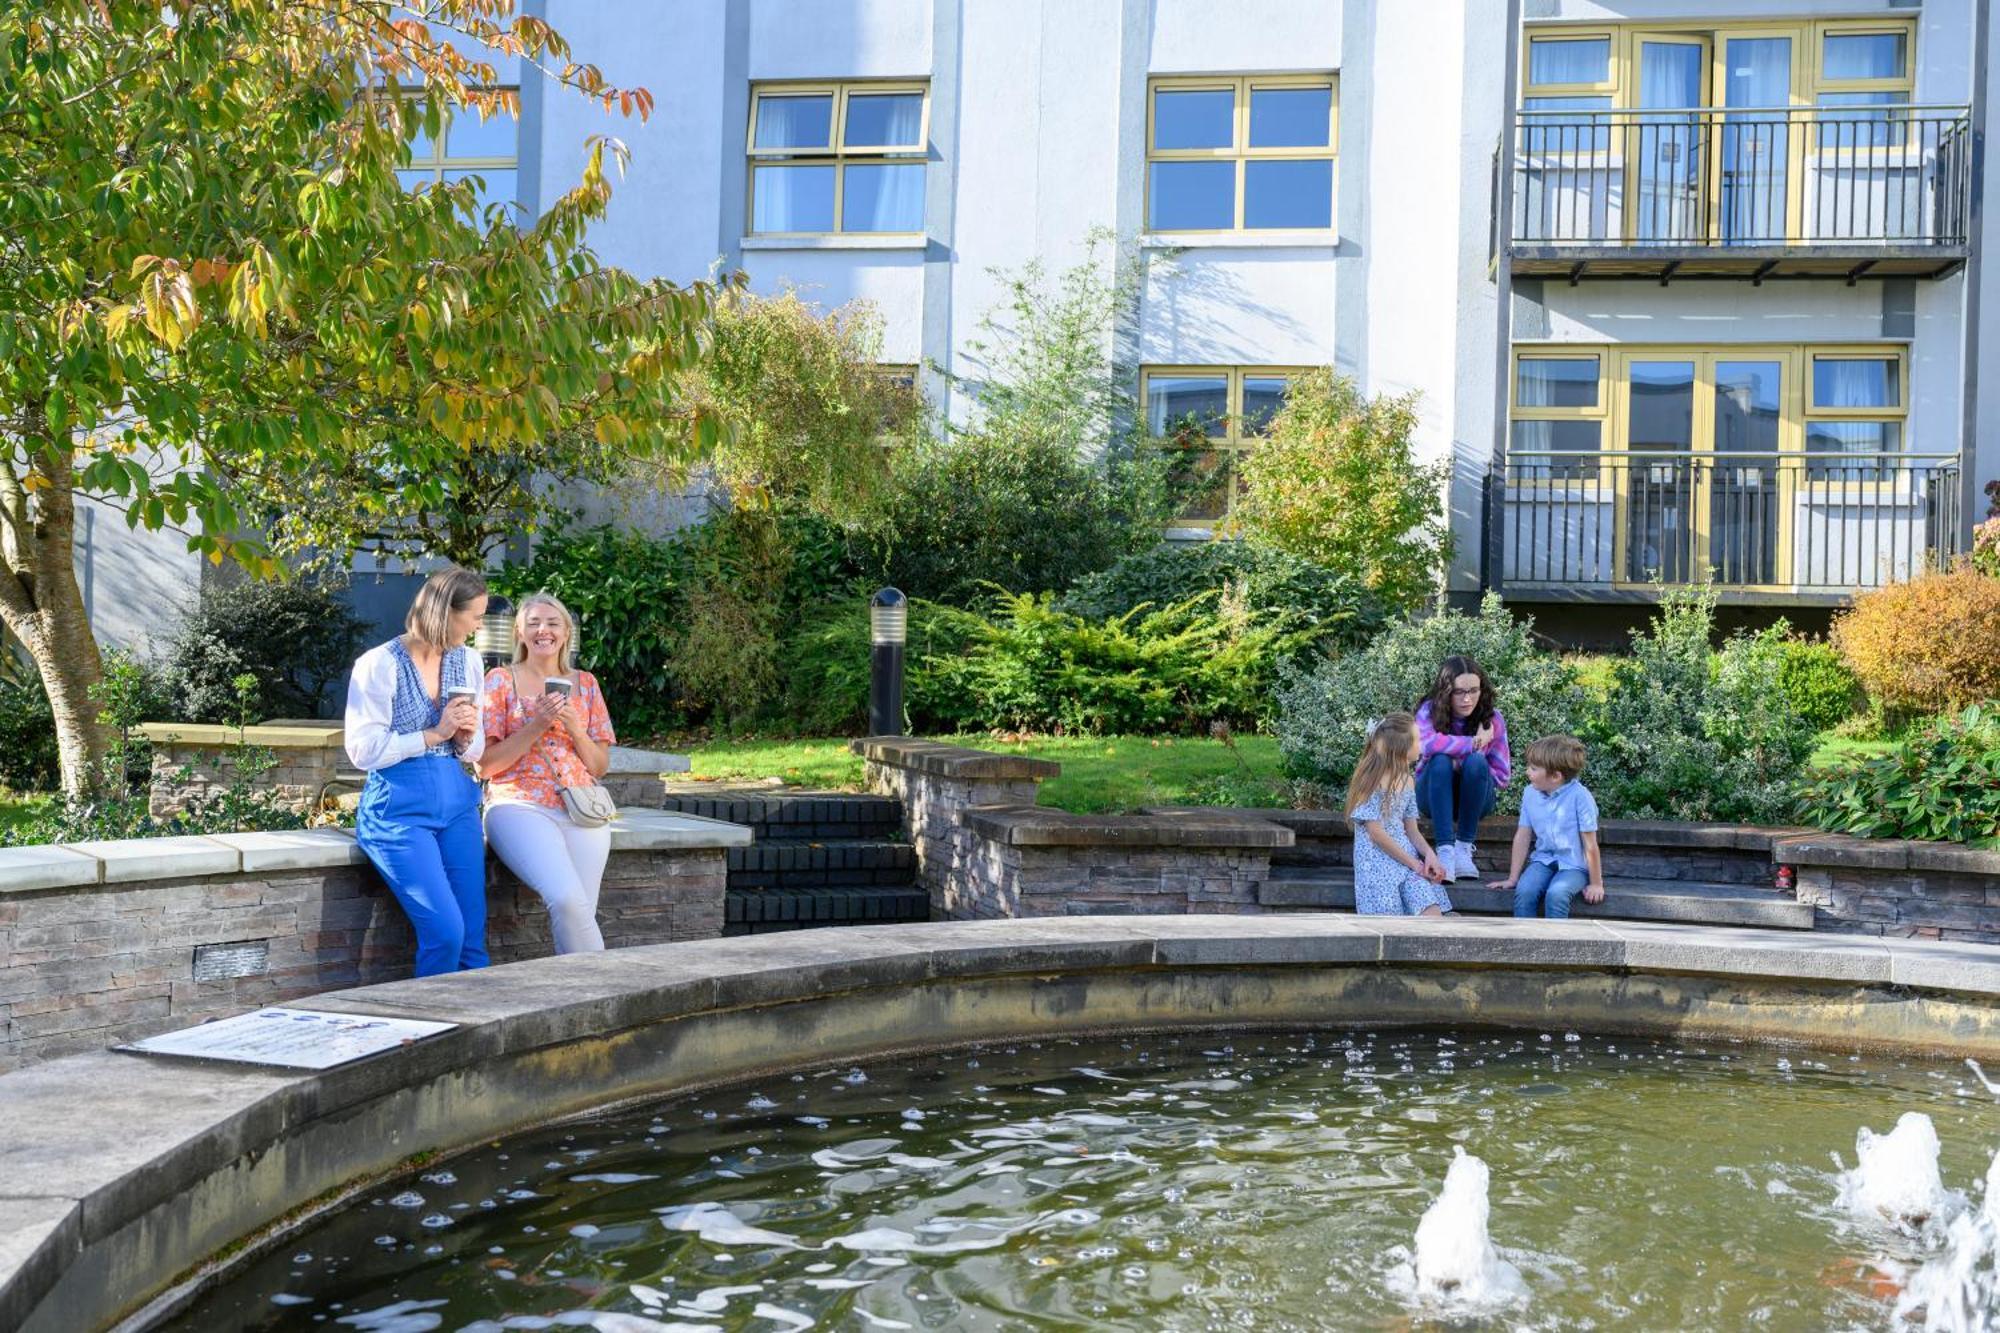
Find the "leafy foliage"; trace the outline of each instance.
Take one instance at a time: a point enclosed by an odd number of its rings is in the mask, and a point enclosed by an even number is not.
[[[1396,609],[1415,610],[1438,592],[1451,549],[1443,502],[1449,477],[1449,463],[1421,464],[1415,458],[1411,437],[1417,422],[1415,396],[1365,398],[1353,381],[1324,367],[1292,379],[1284,405],[1255,449],[1244,454],[1240,470],[1244,488],[1231,522],[1252,543],[1275,547],[1324,566],[1355,571],[1363,586]]]
[[[1134,279],[1099,258],[1099,237],[1082,263],[1052,278],[1036,263],[1014,273],[996,272],[1007,296],[985,316],[962,358],[982,373],[957,381],[974,405],[969,420],[896,452],[889,491],[872,529],[884,577],[910,596],[965,605],[978,600],[987,584],[1013,592],[1059,590],[1126,555],[1151,548],[1178,505],[1166,455],[1141,443],[1132,432],[1137,406],[1125,377],[1116,373],[1109,354],[1113,328],[1135,299]]]
[[[1828,731],[1848,721],[1865,702],[1859,681],[1831,643],[1796,638],[1785,640],[1776,677],[1782,706],[1815,731]]]
[[[1953,570],[1933,572],[1857,595],[1853,608],[1834,622],[1832,639],[1874,701],[1893,719],[1958,708],[2000,697],[2000,579],[1962,564]]]
[[[60,776],[53,714],[40,677],[31,671],[18,680],[0,680],[0,786],[16,792],[36,792],[54,789]]]
[[[860,596],[816,603],[804,611],[795,630],[785,639],[782,723],[806,735],[856,735],[866,730],[871,673],[871,630],[868,604]],[[978,614],[941,604],[913,600],[908,607],[904,689],[905,714],[912,731],[925,734],[949,727],[942,719],[961,710],[952,707],[949,683],[932,664],[960,657],[986,627]]]
[[[1343,789],[1363,749],[1368,723],[1388,713],[1413,710],[1422,699],[1443,658],[1467,653],[1481,663],[1495,686],[1498,705],[1517,753],[1539,735],[1575,732],[1587,713],[1587,699],[1568,664],[1535,644],[1531,621],[1515,618],[1490,594],[1474,616],[1451,612],[1395,623],[1357,652],[1283,673],[1277,692],[1279,714],[1276,729],[1288,773],[1327,790]],[[1503,810],[1517,810],[1520,781],[1499,793]]]
[[[583,238],[605,211],[623,146],[600,137],[586,147],[582,180],[534,219],[482,202],[473,180],[406,191],[397,175],[420,131],[436,141],[447,118],[519,114],[494,62],[521,59],[610,110],[646,115],[650,96],[611,85],[543,20],[489,0],[411,0],[393,13],[348,0],[52,0],[0,7],[0,145],[8,187],[0,196],[0,432],[1,617],[34,656],[51,694],[68,788],[79,792],[107,738],[83,702],[102,671],[71,565],[76,496],[91,495],[145,528],[185,527],[199,553],[268,571],[272,554],[246,534],[263,533],[280,552],[342,553],[386,530],[422,539],[420,518],[464,510],[451,478],[552,439],[583,439],[642,458],[696,458],[721,438],[721,422],[677,393],[678,376],[701,357],[712,289],[637,278],[600,262]]]
[[[238,720],[242,703],[235,680],[247,674],[253,683],[249,709],[258,718],[310,718],[322,716],[330,708],[359,648],[367,627],[327,585],[308,580],[297,582],[251,582],[204,591],[196,607],[181,620],[166,650],[160,676],[171,719],[218,723]]]
[[[0,830],[0,845],[28,845],[188,834],[305,828],[308,816],[279,801],[261,782],[278,763],[276,754],[265,746],[231,746],[222,763],[229,780],[204,794],[189,797],[183,810],[160,817],[149,809],[154,750],[137,728],[140,722],[159,714],[159,686],[142,664],[120,652],[108,656],[104,678],[91,692],[114,739],[100,762],[100,771],[86,798],[69,797],[44,809],[24,824]],[[236,723],[246,726],[260,682],[246,673],[232,682],[237,698]],[[169,779],[183,786],[193,778],[193,766],[184,766]]]
[[[1215,593],[1156,610],[1142,609],[1099,623],[1054,609],[1048,594],[1001,594],[994,599],[994,613],[959,657],[925,659],[936,686],[933,703],[941,726],[963,729],[1037,729],[1091,733],[1206,732],[1212,721],[1256,722],[1268,709],[1270,683],[1278,662],[1294,648],[1303,633],[1277,620],[1218,605]]]
[[[1976,570],[1990,577],[2000,578],[2000,516],[1986,518],[1975,527],[1970,562]]]
[[[1349,574],[1273,548],[1232,541],[1218,540],[1192,543],[1167,543],[1123,558],[1108,569],[1082,577],[1055,602],[1058,609],[1094,619],[1109,619],[1148,603],[1156,607],[1185,601],[1204,592],[1228,592],[1252,612],[1282,612],[1293,616],[1296,627],[1311,632],[1314,647],[1340,651],[1358,646],[1382,628],[1384,617],[1379,602]]]
[[[1792,789],[1796,774],[1816,746],[1818,728],[1785,705],[1782,682],[1790,631],[1782,623],[1753,634],[1734,635],[1719,652],[1712,651],[1714,593],[1699,589],[1669,589],[1650,628],[1633,636],[1631,656],[1617,664],[1614,689],[1585,733],[1592,749],[1588,781],[1605,814],[1644,818],[1782,823],[1795,817]]]
[[[1942,840],[1991,847],[2000,846],[2000,712],[1986,704],[1928,720],[1911,729],[1888,754],[1810,774],[1799,795],[1805,817],[1823,828],[1866,837]]]

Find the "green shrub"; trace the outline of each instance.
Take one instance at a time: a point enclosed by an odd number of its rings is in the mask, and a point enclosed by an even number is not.
[[[1783,824],[1796,816],[1793,790],[1798,772],[1815,747],[1817,728],[1787,706],[1780,680],[1790,641],[1788,627],[1780,624],[1754,634],[1736,634],[1717,653],[1711,649],[1715,594],[1700,589],[1671,589],[1648,630],[1633,635],[1631,655],[1619,663],[1613,690],[1585,735],[1592,746],[1588,782],[1604,814],[1629,817]]]
[[[848,597],[807,608],[784,643],[785,699],[781,720],[786,727],[807,735],[861,734],[867,727],[871,671],[870,609],[864,599]],[[954,711],[942,700],[940,679],[929,663],[961,655],[986,623],[975,613],[939,604],[913,601],[909,606],[905,667],[904,700],[908,728],[916,733],[950,729],[939,720]]]
[[[1474,616],[1451,612],[1394,624],[1359,652],[1284,673],[1277,694],[1279,747],[1289,774],[1329,792],[1343,789],[1361,752],[1369,722],[1388,713],[1414,710],[1428,689],[1442,659],[1453,654],[1468,654],[1477,659],[1493,681],[1517,763],[1528,742],[1544,734],[1575,732],[1585,714],[1586,699],[1568,664],[1535,644],[1531,621],[1515,618],[1490,594]],[[1523,777],[1501,793],[1502,809],[1516,810]]]
[[[1083,576],[1111,566],[1122,557],[1155,545],[1171,511],[1157,465],[1149,459],[1094,461],[1063,441],[984,430],[908,447],[897,454],[892,487],[874,530],[883,579],[912,597],[963,605],[978,601],[989,586],[1020,592],[1064,589]]]
[[[929,704],[942,730],[1022,729],[1090,733],[1205,733],[1214,721],[1255,723],[1268,711],[1272,673],[1303,636],[1287,625],[1218,605],[1214,593],[1156,610],[1138,610],[1100,623],[1054,609],[1048,594],[1007,594],[995,598],[994,613],[960,655],[928,657],[923,664],[933,683]]]
[[[20,673],[18,680],[0,680],[0,785],[15,792],[53,791],[60,784],[60,768],[53,713],[39,674],[31,667]]]
[[[1805,817],[1822,828],[1862,836],[1950,841],[1989,847],[2000,846],[2000,712],[1988,704],[1919,723],[1889,753],[1837,768],[1814,771],[1799,792]]]
[[[1365,398],[1354,381],[1322,368],[1291,379],[1284,404],[1256,448],[1243,455],[1240,470],[1243,488],[1231,523],[1252,543],[1273,546],[1317,563],[1356,572],[1364,586],[1394,608],[1407,611],[1423,605],[1440,589],[1452,547],[1443,502],[1449,483],[1449,462],[1419,463],[1411,439],[1417,423],[1415,396]]]
[[[1818,732],[1833,729],[1850,719],[1866,702],[1859,681],[1836,649],[1830,643],[1800,639],[1786,640],[1779,664],[1778,688],[1785,707]]]
[[[1092,620],[1119,617],[1146,603],[1158,608],[1187,600],[1205,592],[1228,592],[1253,613],[1286,613],[1294,617],[1294,627],[1310,632],[1315,646],[1343,651],[1360,645],[1381,628],[1385,620],[1379,600],[1366,592],[1352,575],[1275,549],[1234,540],[1163,544],[1125,557],[1106,570],[1084,576],[1055,602],[1057,608]]]
[[[158,678],[172,719],[220,724],[237,720],[240,704],[232,682],[246,673],[256,680],[251,709],[255,719],[319,717],[331,709],[368,629],[331,587],[308,580],[299,582],[251,581],[203,592],[196,606],[180,623],[163,654]]]
[[[2000,516],[1992,516],[1982,521],[1974,529],[1970,561],[1974,568],[1989,577],[2000,578]],[[1989,491],[1993,484],[1989,482]]]

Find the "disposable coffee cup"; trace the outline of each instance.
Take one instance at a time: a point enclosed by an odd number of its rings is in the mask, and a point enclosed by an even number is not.
[[[454,701],[460,699],[472,700],[477,698],[477,691],[475,687],[470,685],[458,685],[447,690],[446,695],[448,701]]]
[[[573,682],[567,678],[557,678],[553,677],[545,680],[544,689],[545,694],[556,694],[569,697],[573,692]]]

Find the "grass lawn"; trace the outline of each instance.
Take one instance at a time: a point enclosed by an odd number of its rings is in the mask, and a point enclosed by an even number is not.
[[[0,831],[6,831],[26,824],[54,798],[46,795],[19,795],[0,791]]]
[[[1041,787],[1042,804],[1081,813],[1127,810],[1151,804],[1203,804],[1264,805],[1286,803],[1280,783],[1277,743],[1271,736],[1237,736],[1235,755],[1219,741],[1205,738],[1046,736],[1013,737],[982,734],[937,739],[984,750],[1051,759],[1063,765],[1063,775]],[[692,777],[712,779],[778,778],[787,783],[815,788],[860,790],[862,761],[848,752],[845,738],[709,741],[691,745]]]

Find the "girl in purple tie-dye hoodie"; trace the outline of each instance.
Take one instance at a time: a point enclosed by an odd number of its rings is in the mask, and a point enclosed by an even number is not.
[[[1494,807],[1497,791],[1508,784],[1512,771],[1505,719],[1495,705],[1495,690],[1483,669],[1468,655],[1454,655],[1442,661],[1430,690],[1414,713],[1423,754],[1415,780],[1420,807],[1433,821],[1433,840],[1442,863],[1453,879],[1479,877],[1473,856],[1478,821]]]

